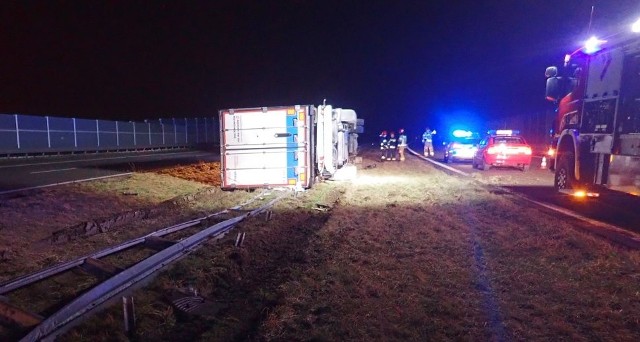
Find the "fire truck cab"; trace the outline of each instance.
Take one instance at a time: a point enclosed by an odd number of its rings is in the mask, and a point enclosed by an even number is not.
[[[622,38],[618,35],[609,41],[592,38],[583,47],[565,57],[563,68],[549,67],[546,71],[546,99],[557,103],[557,114],[554,124],[553,152],[555,159],[551,169],[555,171],[554,186],[560,190],[586,191],[601,186],[611,189],[640,195],[640,32]]]

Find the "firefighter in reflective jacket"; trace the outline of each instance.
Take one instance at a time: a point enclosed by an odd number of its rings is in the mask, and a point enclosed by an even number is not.
[[[405,130],[401,128],[399,131],[398,143],[398,147],[399,157],[400,161],[404,161],[405,159],[404,151],[407,146],[407,137],[404,131]]]
[[[422,136],[422,141],[424,144],[424,156],[434,156],[433,141],[433,137],[436,133],[435,129],[433,131],[428,128],[430,127],[426,127],[426,129]]]
[[[380,144],[381,160],[383,161],[386,159],[388,140],[386,131],[382,131],[380,134]]]
[[[391,160],[394,161],[396,160],[397,146],[397,139],[394,132],[390,132],[390,133],[387,146],[388,146],[387,151],[387,160]]]

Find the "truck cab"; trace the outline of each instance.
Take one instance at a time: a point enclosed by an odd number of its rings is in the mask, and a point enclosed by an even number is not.
[[[553,145],[555,152],[555,179],[554,184],[557,189],[582,190],[601,186],[611,189],[638,195],[640,191],[640,35],[637,34],[609,41],[592,38],[581,48],[566,56],[562,68],[550,67],[546,70],[547,81],[546,94],[547,99],[557,104],[557,116],[555,121]]]

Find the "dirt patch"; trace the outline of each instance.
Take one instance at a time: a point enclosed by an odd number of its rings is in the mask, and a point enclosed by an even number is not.
[[[219,162],[199,162],[198,164],[192,165],[173,167],[174,168],[155,169],[150,171],[160,174],[167,175],[177,178],[184,179],[218,187],[221,185],[221,171]]]

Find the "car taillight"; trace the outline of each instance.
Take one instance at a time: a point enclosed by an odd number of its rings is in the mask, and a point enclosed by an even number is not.
[[[522,147],[522,151],[527,155],[531,155],[532,153],[532,149],[529,147]]]
[[[493,146],[487,149],[487,154],[491,154],[490,155],[498,153],[498,148]]]

